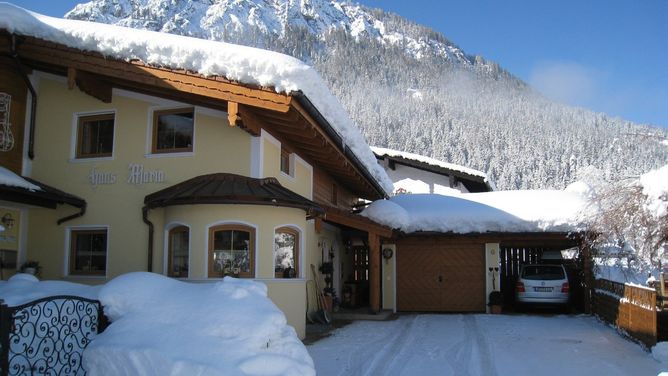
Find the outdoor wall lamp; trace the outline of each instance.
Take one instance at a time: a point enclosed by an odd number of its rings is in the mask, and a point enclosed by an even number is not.
[[[0,220],[0,221],[5,228],[6,229],[8,230],[12,228],[14,225],[15,220],[14,219],[10,213],[6,213]]]
[[[382,254],[384,259],[390,259],[393,255],[393,250],[390,248],[386,248],[382,250]]]

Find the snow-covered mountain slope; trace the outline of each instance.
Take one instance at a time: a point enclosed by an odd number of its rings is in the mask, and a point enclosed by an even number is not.
[[[105,0],[96,0],[76,6],[65,18],[94,21],[150,30],[198,37],[206,39],[223,40],[231,33],[247,35],[259,32],[271,37],[285,37],[289,28],[302,28],[312,35],[323,39],[332,30],[341,30],[356,39],[372,39],[384,45],[400,46],[413,57],[418,59],[428,56],[439,56],[461,67],[477,68],[484,71],[498,72],[498,66],[479,57],[468,56],[459,48],[437,33],[415,35],[401,27],[383,22],[384,13],[355,4],[343,1],[308,0]]]
[[[424,155],[487,172],[499,189],[563,188],[578,177],[614,179],[637,175],[668,163],[667,133],[664,129],[638,125],[602,114],[549,101],[496,64],[478,56],[470,56],[442,35],[391,13],[337,0],[95,0],[76,6],[66,17],[121,25],[243,44],[282,52],[306,61],[317,69],[362,131],[370,144]]]

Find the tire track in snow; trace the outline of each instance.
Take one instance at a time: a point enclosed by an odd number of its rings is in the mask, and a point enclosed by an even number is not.
[[[477,320],[475,315],[467,315],[470,319],[470,330],[473,335],[478,353],[480,368],[480,374],[487,376],[497,376],[497,371],[495,365],[494,353],[491,350],[487,337],[483,333]]]
[[[416,316],[404,319],[399,319],[400,323],[399,327],[395,330],[384,336],[364,345],[364,349],[359,349],[351,354],[348,360],[347,365],[340,375],[349,375],[353,376],[364,375],[380,375],[387,374],[382,370],[388,367],[388,363],[395,357],[396,351],[400,351],[408,341],[407,337],[411,336],[412,329],[418,317]]]
[[[445,359],[456,376],[493,376],[497,375],[493,354],[486,338],[482,332],[475,316],[471,314],[461,315],[464,328],[463,334],[464,338],[460,341],[451,346],[444,352],[446,355]],[[473,365],[479,365],[480,369],[479,374],[473,367]],[[447,354],[453,354],[455,357],[448,357]],[[473,358],[475,353],[476,359]]]
[[[414,317],[408,325],[404,326],[401,333],[397,333],[397,337],[395,339],[379,356],[375,358],[365,374],[366,375],[397,375],[401,374],[409,360],[406,357],[402,356],[406,349],[410,349],[414,341],[418,335],[416,335],[416,330],[423,329],[424,325],[419,315]]]

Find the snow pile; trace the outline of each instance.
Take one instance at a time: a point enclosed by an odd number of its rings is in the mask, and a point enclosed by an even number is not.
[[[525,191],[502,191],[445,196],[436,194],[413,194],[399,195],[387,200],[374,201],[361,215],[388,226],[406,232],[428,231],[462,233],[503,232],[533,232],[552,231],[565,232],[579,230],[583,223],[582,211],[586,203],[585,197],[577,192],[566,190],[562,191],[546,190],[529,190]]]
[[[239,375],[315,375],[313,362],[292,327],[288,326],[284,314],[268,299],[266,285],[257,282],[226,277],[222,282],[207,284],[186,283],[155,274],[138,272],[119,276],[105,285],[98,296],[112,324],[89,345],[84,354],[83,364],[90,374],[119,375],[138,374],[145,375],[211,375],[216,374]]]
[[[183,282],[152,273],[138,272],[120,276],[102,286],[91,286],[59,281],[38,281],[33,275],[17,274],[6,282],[0,281],[0,297],[10,306],[17,306],[39,298],[57,295],[73,295],[100,300],[111,323],[104,332],[95,337],[84,352],[83,365],[90,375],[315,375],[314,363],[292,327],[287,325],[285,316],[267,297],[267,288],[263,283],[226,277],[222,282],[197,284]]]
[[[13,172],[1,166],[0,167],[0,185],[15,187],[24,188],[31,191],[41,191],[40,187],[29,182]]]
[[[659,342],[652,348],[651,352],[654,359],[662,363],[667,363],[668,365],[668,342]],[[668,375],[668,372],[665,373]]]
[[[128,61],[138,60],[147,64],[175,69],[185,69],[209,76],[220,76],[246,84],[272,87],[279,93],[303,92],[341,137],[344,143],[355,155],[388,194],[392,189],[392,183],[379,165],[358,128],[354,125],[341,105],[315,70],[299,60],[286,55],[249,47],[170,34],[88,22],[47,17],[3,2],[0,6],[0,28],[12,33],[31,36],[82,50],[97,51],[106,56]]]
[[[97,299],[97,297],[100,286],[90,286],[62,281],[39,281],[34,275],[20,273],[14,275],[7,281],[0,281],[0,298],[9,306],[18,306],[44,297],[60,295],[69,295],[78,296],[90,299]]]
[[[662,166],[662,168],[648,172],[640,177],[639,182],[643,189],[643,194],[647,195],[646,205],[646,209],[656,217],[658,218],[668,216],[668,165]]]

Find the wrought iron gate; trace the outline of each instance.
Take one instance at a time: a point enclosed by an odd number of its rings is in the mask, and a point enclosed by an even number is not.
[[[106,327],[107,323],[99,301],[73,296],[53,296],[40,299],[18,306],[10,307],[0,302],[0,375],[85,375],[82,363],[83,352],[92,339]]]

